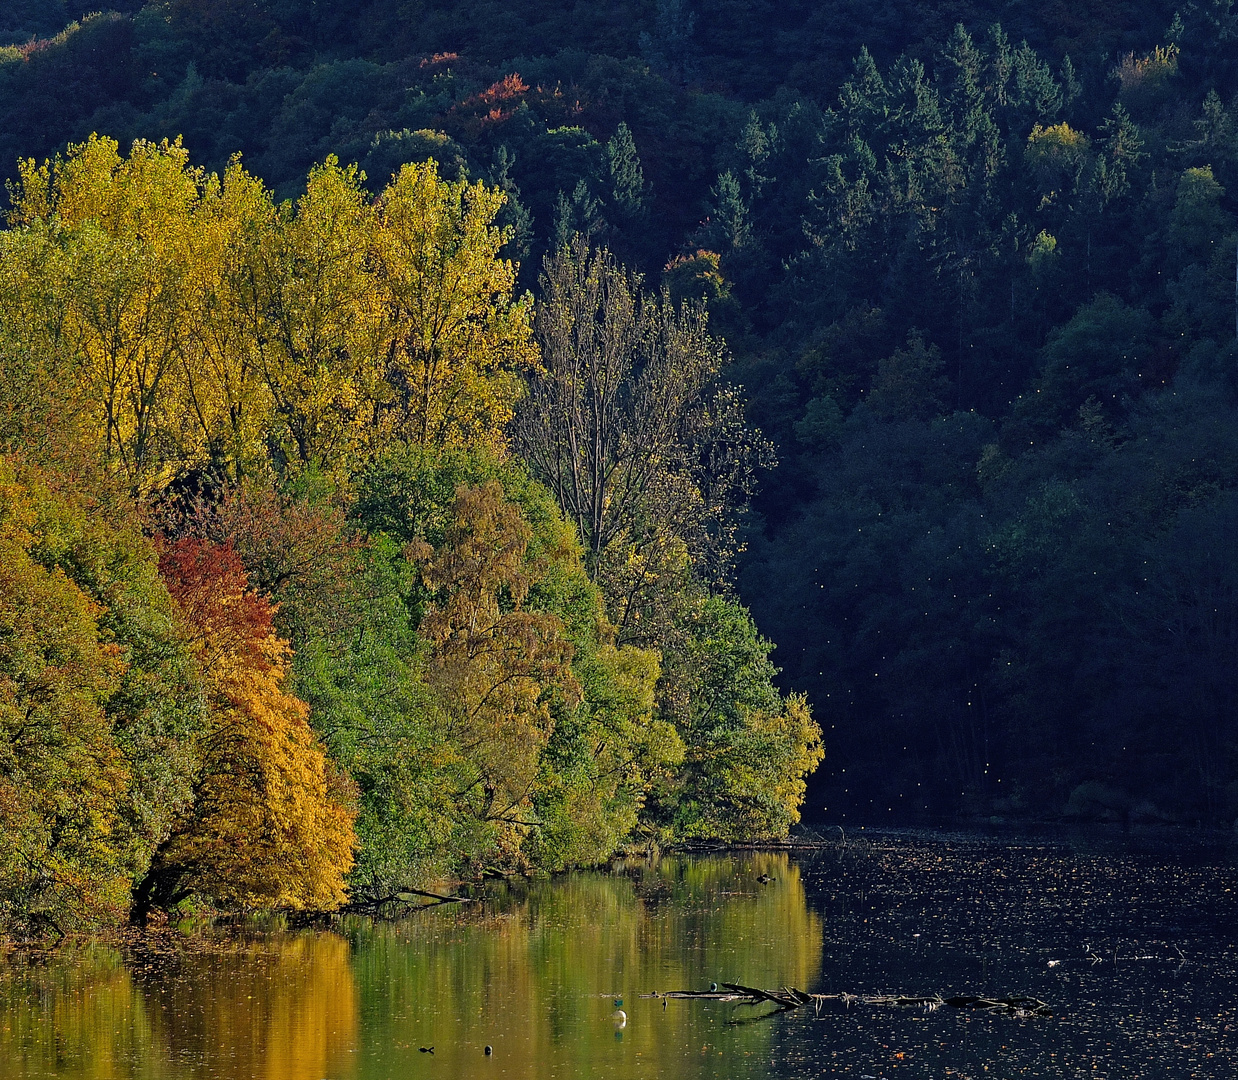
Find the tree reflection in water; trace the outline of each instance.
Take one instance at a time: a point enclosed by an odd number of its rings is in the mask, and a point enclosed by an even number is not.
[[[58,1076],[92,1078],[268,1077],[272,1080],[314,1080],[349,1072],[357,1038],[357,989],[350,968],[348,943],[334,935],[266,935],[261,941],[134,959],[127,964],[114,949],[95,948],[57,955],[36,968],[1,967],[0,1077]]]
[[[402,1049],[416,1076],[417,1047],[433,1045],[440,1075],[481,1076],[485,1044],[492,1044],[507,1077],[670,1076],[716,1075],[718,1053],[768,1067],[769,1032],[760,1025],[730,1026],[735,1007],[657,1001],[639,996],[657,990],[707,987],[712,980],[743,977],[767,985],[808,985],[816,978],[824,934],[820,918],[809,909],[797,867],[783,854],[756,854],[749,858],[663,859],[655,864],[629,864],[610,874],[583,873],[512,889],[493,912],[370,928],[369,924],[352,926],[366,1037],[385,1049],[393,1065]],[[615,998],[622,997],[629,1022],[618,1033],[611,1018]],[[360,1075],[386,1075],[365,1065]]]
[[[394,924],[345,919],[333,931],[197,935],[175,949],[127,954],[99,947],[0,964],[0,1079],[54,1076],[146,1080],[432,1080],[536,1080],[860,1077],[1138,1078],[1235,1076],[1232,1036],[1238,1029],[1234,850],[1184,849],[1178,833],[1168,851],[1119,845],[910,835],[875,836],[791,860],[780,854],[660,860],[500,887],[486,904],[438,907]],[[829,992],[1030,994],[1051,1004],[1054,1017],[1030,1019],[901,1008],[800,1009],[758,1022],[769,1007],[642,997],[650,993],[728,982]],[[612,1016],[621,997],[628,1022],[619,1028]]]
[[[707,986],[712,980],[743,977],[768,985],[809,985],[817,974],[822,946],[822,922],[808,907],[798,869],[782,854],[618,864],[611,873],[580,873],[504,887],[485,907],[429,910],[397,924],[348,919],[340,932],[276,932],[222,945],[192,945],[176,954],[124,961],[116,950],[98,948],[58,954],[42,966],[3,969],[0,1076],[313,1079],[437,1075],[522,1077],[716,1075],[718,1055],[760,1073],[768,1067],[769,1028],[727,1025],[735,1009],[642,999],[648,991]],[[623,997],[629,1023],[618,1030],[611,1018],[615,997]]]

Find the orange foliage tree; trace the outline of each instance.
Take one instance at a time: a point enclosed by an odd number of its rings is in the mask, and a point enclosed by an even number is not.
[[[166,906],[196,891],[217,901],[247,907],[330,908],[345,900],[344,879],[352,864],[355,842],[346,784],[333,770],[307,721],[309,707],[284,689],[290,659],[290,646],[273,632],[273,605],[249,588],[246,573],[232,545],[187,538],[166,548],[159,563],[170,592],[179,608],[212,699],[213,720],[202,747],[203,767],[195,787],[194,803],[159,850],[148,874],[137,890],[134,913],[140,922],[156,904]]]

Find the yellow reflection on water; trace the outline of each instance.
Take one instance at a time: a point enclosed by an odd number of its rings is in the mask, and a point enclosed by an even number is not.
[[[358,1033],[357,991],[347,942],[333,934],[271,935],[258,942],[138,959],[126,965],[115,950],[97,949],[61,953],[35,966],[13,963],[0,967],[0,1078],[59,1076],[109,1080],[113,1078],[268,1078],[272,1080],[316,1080],[350,1071]]]
[[[321,1080],[351,1067],[348,1056],[355,1051],[358,1029],[357,989],[351,968],[349,943],[333,934],[282,935],[227,951],[189,955],[176,967],[156,976],[145,986],[154,1032],[178,1067],[177,1076],[252,1077],[273,1080]]]
[[[340,933],[277,933],[214,947],[187,947],[175,956],[125,963],[115,951],[99,949],[59,955],[40,967],[0,964],[0,1078],[39,1076],[300,1080],[376,1080],[389,1077],[524,1078],[766,1076],[773,1025],[754,1019],[765,1009],[641,997],[654,991],[707,988],[711,981],[808,987],[818,975],[822,943],[821,921],[808,907],[797,867],[781,854],[757,854],[746,858],[666,859],[514,886],[485,907],[429,910],[398,924],[350,920]],[[614,998],[622,998],[626,1022],[616,1023]]]

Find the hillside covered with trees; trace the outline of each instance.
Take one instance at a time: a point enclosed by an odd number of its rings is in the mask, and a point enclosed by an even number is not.
[[[754,0],[558,3],[122,0],[94,15],[62,0],[24,0],[0,14],[0,166],[10,178],[8,227],[0,236],[2,645],[0,721],[0,918],[34,933],[208,896],[220,904],[328,907],[433,878],[596,862],[624,843],[782,835],[802,811],[811,822],[1044,818],[1232,824],[1238,814],[1238,320],[1234,288],[1238,222],[1238,13],[1231,2],[772,4]]]

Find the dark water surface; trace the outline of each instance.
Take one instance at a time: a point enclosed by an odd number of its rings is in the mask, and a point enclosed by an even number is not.
[[[349,921],[337,931],[158,937],[150,948],[64,950],[38,963],[15,959],[0,967],[0,1077],[382,1080],[389,1078],[781,1078],[1238,1077],[1238,882],[1233,847],[1067,843],[883,834],[815,853],[672,858],[511,887],[475,909],[437,908],[394,925]],[[641,997],[654,991],[707,988],[711,981],[861,993],[1034,995],[1054,1007],[1053,1018],[1023,1019],[963,1012],[858,1006],[764,1016],[770,1008]],[[624,998],[625,1026],[612,1019],[614,997]]]

